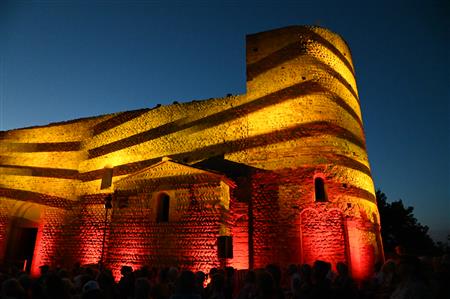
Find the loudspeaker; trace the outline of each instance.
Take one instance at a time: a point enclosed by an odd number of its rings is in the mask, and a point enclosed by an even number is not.
[[[233,250],[232,237],[230,236],[219,236],[217,241],[218,247],[218,257],[221,258],[233,258]]]
[[[103,173],[101,184],[100,190],[101,189],[106,189],[110,187],[112,183],[113,172],[113,168],[104,168]]]

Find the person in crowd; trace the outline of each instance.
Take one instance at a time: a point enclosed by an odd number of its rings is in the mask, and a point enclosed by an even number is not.
[[[196,285],[195,274],[191,271],[182,271],[176,281],[174,294],[169,298],[174,299],[201,299],[201,295],[197,293],[198,290]]]
[[[232,267],[226,267],[225,270],[225,284],[224,289],[225,299],[233,299],[234,289],[234,285],[235,269]]]
[[[202,271],[197,271],[195,274],[195,279],[197,292],[201,297],[202,299],[206,299],[206,291],[204,285],[206,277],[205,273]]]
[[[70,294],[62,280],[58,275],[54,273],[50,273],[47,277],[44,288],[45,298],[48,299],[54,299],[67,298],[71,295]]]
[[[256,282],[256,275],[254,271],[251,270],[246,273],[244,285],[240,291],[239,291],[237,296],[236,299],[251,299],[255,298],[257,293]]]
[[[224,291],[225,285],[225,278],[223,274],[218,271],[216,271],[218,272],[211,277],[210,288],[208,289],[207,298],[210,299],[225,299],[225,289]]]
[[[19,284],[22,286],[22,287],[27,295],[27,298],[31,298],[32,293],[32,289],[33,281],[29,275],[25,273],[21,273],[18,279]]]
[[[277,265],[273,264],[270,264],[266,266],[265,270],[269,273],[270,273],[273,279],[274,289],[276,298],[283,299],[284,299],[284,292],[281,286],[281,279],[282,273],[280,269]]]
[[[297,265],[293,264],[290,264],[287,268],[287,273],[286,271],[287,277],[286,286],[285,290],[285,294],[287,298],[292,298],[294,295],[294,285],[299,287],[300,283],[300,277]]]
[[[299,284],[295,284],[294,287],[294,298],[310,298],[312,290],[312,268],[309,264],[304,264],[300,266],[299,273],[300,279]]]
[[[151,297],[154,299],[168,299],[171,295],[171,289],[169,285],[169,279],[168,274],[169,270],[168,268],[164,268],[162,269],[161,269],[158,276],[158,280],[151,292]]]
[[[179,271],[177,267],[170,267],[168,273],[169,284],[170,292],[173,293],[175,289],[176,285],[176,282],[178,278],[180,272]]]
[[[212,267],[214,268],[211,268],[208,274],[209,281],[205,289],[206,297],[208,298],[212,291],[212,277],[216,274],[218,273],[218,269],[216,267]]]
[[[110,270],[104,267],[98,270],[95,265],[87,267],[77,266],[76,270],[69,271],[57,268],[41,267],[41,276],[33,279],[27,274],[16,270],[12,267],[0,265],[0,273],[1,299],[66,299],[180,299],[185,298],[192,299],[234,299],[279,299],[356,298],[360,299],[449,298],[450,278],[450,257],[446,255],[436,258],[424,257],[420,259],[405,254],[394,260],[388,260],[381,266],[374,267],[374,274],[365,281],[358,280],[358,286],[352,278],[350,270],[345,263],[336,263],[337,274],[330,276],[331,268],[329,263],[317,260],[312,266],[305,264],[300,266],[292,265],[285,269],[269,263],[266,268],[255,271],[249,270],[236,270],[232,268],[218,269],[210,269],[209,284],[207,288],[203,288],[206,278],[204,272],[178,271],[176,267],[168,268],[144,267],[135,271],[129,267],[122,267],[120,282],[116,283]]]
[[[132,267],[128,266],[123,266],[121,269],[121,274],[122,276],[118,284],[118,287],[119,299],[129,299],[133,297],[134,295],[134,286],[135,282],[134,275]]]
[[[134,299],[149,299],[150,297],[151,285],[150,280],[146,277],[140,277],[136,279],[135,284],[135,292]]]
[[[278,294],[276,287],[274,278],[273,278],[272,274],[265,270],[260,270],[257,272],[256,279],[256,294],[255,299],[279,299]]]
[[[375,298],[380,299],[388,299],[395,288],[397,284],[398,280],[396,272],[396,264],[394,260],[387,260],[383,265],[381,269],[382,274],[381,279],[379,285],[375,286]]]
[[[310,296],[310,298],[315,299],[324,299],[332,297],[331,284],[327,276],[330,269],[329,264],[320,260],[314,262],[312,270],[312,286]]]
[[[332,288],[334,295],[334,299],[353,299],[357,298],[358,292],[357,294],[357,289],[354,280],[350,276],[349,271],[347,265],[339,261],[336,266],[337,275],[332,283]]]
[[[394,299],[417,299],[436,298],[429,286],[425,276],[424,271],[421,264],[419,259],[415,257],[409,256],[401,256],[398,263],[397,268],[397,272],[399,279],[398,283],[396,287],[389,298]]]
[[[27,295],[25,291],[18,281],[14,278],[10,278],[2,282],[1,289],[1,291],[2,299],[26,299]]]
[[[97,281],[101,290],[103,290],[104,296],[107,299],[114,299],[118,297],[116,286],[114,280],[114,278],[111,271],[107,269],[103,269],[98,275],[97,277]]]

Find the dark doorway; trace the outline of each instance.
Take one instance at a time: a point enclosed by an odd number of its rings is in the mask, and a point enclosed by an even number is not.
[[[25,267],[25,271],[29,273],[31,266],[36,240],[37,232],[37,228],[23,227],[14,227],[11,232],[9,238],[6,258],[6,262],[17,267],[21,270]]]

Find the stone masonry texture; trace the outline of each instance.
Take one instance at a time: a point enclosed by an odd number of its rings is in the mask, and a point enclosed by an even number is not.
[[[323,27],[293,26],[250,35],[246,38],[247,90],[245,94],[118,113],[40,126],[0,132],[0,262],[12,262],[10,253],[16,231],[28,227],[37,228],[31,271],[35,275],[42,264],[68,266],[76,261],[85,264],[105,263],[118,276],[121,266],[173,266],[206,271],[213,267],[230,265],[239,269],[263,267],[267,264],[312,263],[319,258],[332,263],[347,262],[355,278],[366,278],[375,262],[383,259],[378,212],[368,159],[358,94],[350,50],[341,37]],[[232,236],[233,257],[219,259],[218,236]],[[317,178],[324,182],[325,200],[317,200],[315,186]],[[106,211],[103,203],[109,196],[112,200],[112,208]],[[168,211],[163,211],[163,198],[168,198]],[[112,173],[111,186],[102,187]],[[167,213],[167,221],[159,221],[162,213]]]

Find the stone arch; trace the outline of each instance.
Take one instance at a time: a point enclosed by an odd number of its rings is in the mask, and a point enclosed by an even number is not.
[[[38,236],[39,224],[41,220],[41,207],[35,203],[25,202],[17,202],[13,207],[11,213],[12,216],[10,220],[4,257],[6,262],[10,263],[15,266],[28,272],[30,272],[33,261],[36,254],[36,244],[38,240]]]
[[[12,210],[11,214],[15,220],[18,220],[22,222],[26,222],[30,223],[27,225],[37,227],[40,220],[41,210],[40,206],[34,203],[26,202],[19,202],[13,207],[13,212]]]

